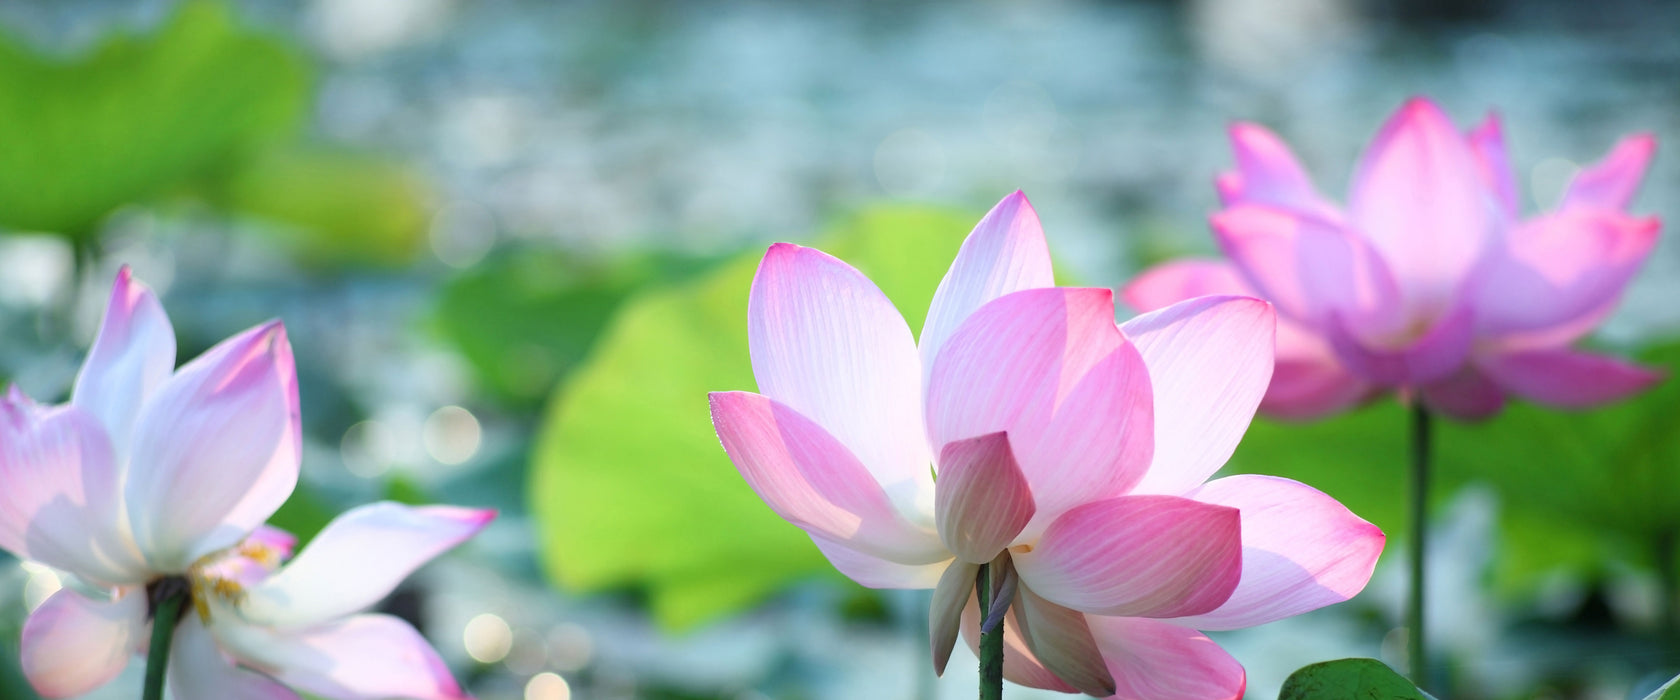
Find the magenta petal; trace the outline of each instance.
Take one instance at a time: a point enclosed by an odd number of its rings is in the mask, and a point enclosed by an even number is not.
[[[1133,493],[1181,494],[1201,484],[1228,460],[1252,419],[1270,382],[1273,366],[1276,317],[1270,305],[1258,299],[1238,296],[1203,296],[1149,313],[1122,324],[1121,329],[1137,348],[1148,369],[1153,396],[1154,457],[1147,475],[1133,488]]]
[[[748,332],[752,362],[760,393],[810,418],[841,442],[883,484],[892,487],[925,478],[930,458],[922,425],[921,392],[923,374],[914,341],[903,318],[879,289],[856,269],[820,251],[780,242],[767,250],[754,279],[749,299]]]
[[[1621,211],[1626,209],[1635,195],[1656,148],[1656,139],[1648,134],[1639,134],[1621,140],[1603,160],[1580,171],[1567,188],[1559,211],[1579,208]]]
[[[1438,107],[1426,99],[1416,98],[1406,103],[1379,133],[1359,165],[1348,204],[1354,226],[1373,243],[1408,290],[1408,300],[1415,308],[1438,309],[1448,305],[1460,282],[1494,232],[1494,206],[1468,142]]]
[[[1236,172],[1223,174],[1217,183],[1223,205],[1228,207],[1243,203],[1271,205],[1337,218],[1340,214],[1319,195],[1310,178],[1285,143],[1269,130],[1252,123],[1235,123],[1229,130],[1237,167]]]
[[[1178,617],[1208,612],[1225,602],[1237,585],[1242,566],[1240,511],[1236,509],[1170,496],[1125,496],[1087,504],[1068,511],[1051,524],[1033,550],[1012,555],[1023,584],[1046,599],[1069,608],[1095,614],[1152,617]]]
[[[1487,190],[1493,194],[1501,211],[1510,219],[1514,219],[1519,215],[1520,207],[1515,179],[1508,157],[1500,120],[1497,114],[1491,112],[1467,137],[1478,171]]]
[[[1665,376],[1659,371],[1645,368],[1610,357],[1560,349],[1507,353],[1480,360],[1478,365],[1495,382],[1510,392],[1539,403],[1565,408],[1584,408],[1621,399],[1649,388]]]
[[[1210,220],[1216,240],[1248,286],[1256,290],[1260,296],[1276,304],[1280,313],[1297,320],[1312,322],[1319,318],[1322,302],[1311,299],[1302,282],[1300,266],[1300,229],[1313,225],[1296,213],[1281,209],[1259,206],[1237,206],[1215,213]]]
[[[1614,304],[1629,281],[1656,245],[1661,223],[1656,218],[1637,218],[1602,209],[1572,209],[1531,219],[1509,233],[1505,240],[1477,267],[1466,294],[1476,309],[1478,329],[1485,334],[1515,334],[1539,332],[1567,325],[1585,317],[1597,317],[1603,309]]]
[[[1030,486],[1038,511],[1026,531],[1030,537],[1066,508],[1103,496],[1123,494],[1147,469],[1152,436],[1147,368],[1114,323],[1111,291],[1104,289],[1053,288],[1018,292],[991,302],[972,315],[950,339],[936,360],[928,387],[927,420],[930,443],[938,445],[997,432],[1007,432],[1017,461]]]
[[[461,700],[467,697],[430,644],[408,623],[389,615],[367,613],[324,625],[298,630],[279,631],[256,627],[218,625],[212,630],[225,648],[246,665],[267,669],[281,682],[308,693],[333,698],[412,698],[418,700]]]
[[[881,589],[927,589],[934,588],[948,560],[942,560],[924,564],[902,564],[859,551],[848,544],[812,534],[812,541],[834,567],[844,575],[865,587]]]
[[[176,631],[169,661],[168,682],[174,700],[297,700],[297,694],[278,682],[260,673],[239,667],[217,645],[213,637],[196,616],[190,615],[183,619]]]
[[[942,675],[947,665],[959,632],[964,607],[974,595],[979,565],[960,561],[952,561],[941,576],[934,590],[930,606],[929,631],[933,663],[936,675]]]
[[[23,672],[36,691],[47,698],[61,698],[83,694],[105,685],[123,670],[147,634],[147,605],[143,589],[122,590],[120,597],[111,602],[96,602],[66,588],[53,594],[29,615],[23,626],[19,652]]]
[[[123,266],[118,272],[99,333],[78,375],[72,397],[72,403],[98,417],[111,439],[115,454],[126,457],[136,418],[143,404],[171,375],[175,366],[176,343],[172,327],[160,303],[148,287],[133,279],[129,267]]]
[[[1183,259],[1157,265],[1143,272],[1122,288],[1119,296],[1129,306],[1141,312],[1149,312],[1195,297],[1209,295],[1232,295],[1255,296],[1254,292],[1230,263],[1222,260]]]
[[[442,506],[413,507],[391,502],[380,502],[351,509],[331,521],[296,558],[239,599],[239,614],[254,624],[295,626],[320,624],[369,607],[381,600],[414,570],[481,531],[496,516],[494,511]]]
[[[963,243],[951,267],[937,288],[919,339],[919,349],[925,374],[945,341],[968,316],[989,301],[1014,291],[1054,286],[1051,260],[1038,216],[1024,194],[1018,191],[1001,200],[976,226]]]
[[[1117,687],[1115,698],[1148,698],[1152,700],[1239,700],[1246,690],[1246,674],[1242,666],[1216,643],[1194,630],[1161,621],[1122,617],[1087,616],[1092,634],[1107,661]]]
[[[939,562],[949,557],[933,530],[907,520],[874,476],[841,443],[813,421],[793,409],[765,397],[745,392],[716,392],[710,395],[713,423],[728,455],[751,488],[781,517],[812,534],[832,540],[871,555],[909,566]],[[914,500],[915,493],[906,493],[905,500]]]
[[[1457,372],[1444,378],[1425,385],[1421,389],[1422,398],[1431,409],[1467,421],[1480,420],[1496,414],[1504,407],[1506,392],[1473,365],[1466,365]]]
[[[1013,622],[1036,659],[1060,680],[1090,696],[1105,697],[1115,694],[1116,684],[1092,634],[1084,614],[1045,600],[1023,585],[1017,591],[1014,601],[1016,616]]]
[[[935,504],[937,529],[947,548],[959,558],[975,565],[990,562],[1019,534],[1036,512],[1032,492],[1016,461],[1006,434],[999,432],[947,444],[941,449]]]
[[[286,375],[293,374],[284,329],[273,321],[226,340],[183,367],[155,393],[138,416],[126,489],[127,503],[137,542],[155,569],[181,572],[199,556],[237,543],[288,498],[297,478],[298,465],[290,431],[295,430],[288,405]],[[290,461],[275,461],[277,452],[290,451]]]
[[[1451,375],[1467,362],[1474,338],[1473,316],[1468,309],[1460,308],[1439,321],[1424,335],[1411,343],[1397,348],[1375,346],[1359,338],[1343,324],[1340,318],[1333,318],[1327,325],[1328,338],[1337,355],[1348,369],[1366,381],[1386,386],[1403,386],[1427,384]]]
[[[143,583],[153,574],[137,550],[121,517],[120,472],[104,429],[97,417],[72,405],[41,409],[19,393],[0,401],[0,485],[0,548],[106,585]]]
[[[1276,304],[1281,317],[1309,325],[1320,325],[1332,314],[1343,316],[1362,332],[1386,332],[1404,323],[1403,301],[1398,284],[1381,255],[1364,240],[1331,221],[1297,212],[1254,205],[1244,205],[1217,213],[1211,220],[1217,241],[1247,282],[1265,299]]]
[[[1382,532],[1330,497],[1304,484],[1283,478],[1258,475],[1238,475],[1211,481],[1189,496],[1197,501],[1238,509],[1241,514],[1242,569],[1240,582],[1227,601],[1211,612],[1170,621],[1187,628],[1221,630],[1243,628],[1278,620],[1349,599],[1361,591],[1368,581],[1386,540]]]

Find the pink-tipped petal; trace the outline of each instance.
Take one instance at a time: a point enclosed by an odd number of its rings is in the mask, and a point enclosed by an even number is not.
[[[936,675],[942,675],[947,665],[960,629],[963,610],[975,593],[975,583],[980,565],[959,561],[952,561],[941,576],[934,590],[930,607],[929,628],[932,658]]]
[[[1514,219],[1519,215],[1520,207],[1514,175],[1509,161],[1500,118],[1496,113],[1489,113],[1482,123],[1468,134],[1468,142],[1480,176],[1487,191],[1492,193],[1500,210],[1509,219]]]
[[[1363,340],[1338,317],[1333,317],[1326,327],[1328,340],[1340,360],[1352,373],[1371,383],[1389,386],[1413,386],[1431,383],[1451,375],[1468,361],[1474,338],[1474,319],[1469,309],[1461,307],[1440,320],[1425,334],[1411,343],[1396,347],[1386,347]]]
[[[889,494],[839,440],[800,412],[763,396],[746,392],[717,392],[710,395],[713,423],[725,450],[747,483],[778,515],[815,536],[825,537],[870,555],[906,565],[929,564],[949,557],[933,530],[905,519]]]
[[[1270,385],[1258,412],[1283,420],[1302,420],[1319,418],[1351,408],[1370,398],[1375,392],[1371,385],[1348,371],[1322,337],[1294,323],[1280,319],[1278,324],[1276,360]]]
[[[1034,655],[1021,631],[1022,627],[1018,608],[1012,606],[1007,612],[1003,623],[1004,635],[1003,643],[1004,651],[1003,675],[1005,679],[1024,686],[1066,693],[1076,693],[1080,691],[1057,677]],[[963,638],[973,652],[978,653],[981,619],[977,596],[971,596],[963,612],[961,625]]]
[[[241,529],[255,525],[259,528],[285,501],[295,489],[301,463],[302,445],[302,428],[298,386],[293,351],[284,327],[279,327],[274,346],[274,363],[281,383],[286,413],[285,430],[280,442],[243,499],[227,514],[227,521]]]
[[[1238,584],[1242,566],[1241,520],[1238,509],[1171,496],[1139,495],[1097,501],[1070,510],[1053,522],[1033,550],[1012,554],[1022,583],[1049,601],[1092,614],[1150,617],[1178,617],[1209,612],[1226,601]]]
[[[1651,134],[1638,134],[1621,140],[1601,161],[1580,171],[1567,188],[1559,211],[1579,208],[1621,211],[1627,208],[1636,194],[1656,147],[1656,140]]]
[[[226,651],[248,666],[269,670],[277,680],[304,692],[331,698],[411,698],[417,700],[460,700],[467,698],[435,650],[410,624],[390,615],[364,614],[309,628],[280,631],[267,628],[213,622],[212,632]]]
[[[1007,434],[1000,432],[947,444],[941,449],[935,504],[937,529],[946,547],[960,559],[976,565],[989,562],[1020,533],[1036,512],[1032,491],[1015,458]]]
[[[933,589],[947,565],[948,559],[925,564],[902,564],[856,550],[846,543],[833,540],[821,535],[811,534],[811,540],[837,570],[860,585],[871,588],[884,589]]]
[[[1334,207],[1324,200],[1313,185],[1310,178],[1285,143],[1269,130],[1251,123],[1236,123],[1230,127],[1229,132],[1236,161],[1236,171],[1224,174],[1216,183],[1223,205],[1230,206],[1245,203],[1272,205],[1322,215],[1339,216]]]
[[[748,335],[754,373],[761,393],[815,421],[847,447],[880,483],[893,490],[924,481],[931,456],[926,445],[920,410],[923,375],[916,347],[905,321],[884,294],[859,271],[822,251],[779,242],[768,250],[754,278],[749,301]]]
[[[135,546],[121,517],[120,469],[99,419],[74,405],[41,409],[24,397],[10,397],[0,402],[0,505],[0,548],[103,584],[142,584],[153,574]]]
[[[925,375],[944,342],[969,315],[989,301],[1014,291],[1054,286],[1051,260],[1038,216],[1024,194],[1017,191],[999,202],[976,226],[963,243],[951,267],[939,285],[931,303],[919,340],[919,349]]]
[[[496,516],[494,511],[442,506],[411,507],[387,501],[354,508],[331,521],[296,558],[257,587],[247,590],[237,608],[248,622],[265,625],[300,626],[319,624],[367,608],[382,599],[415,569],[478,533]]]
[[[1154,400],[1154,457],[1148,472],[1132,492],[1179,495],[1199,485],[1222,466],[1236,448],[1268,388],[1273,370],[1275,314],[1268,303],[1251,297],[1203,296],[1133,318],[1120,328],[1138,349],[1149,371]]]
[[[141,406],[172,374],[175,364],[176,345],[172,326],[157,298],[148,287],[133,278],[129,267],[123,266],[118,272],[98,335],[78,375],[72,395],[72,403],[97,417],[109,435],[116,454],[125,456]]]
[[[1602,209],[1571,209],[1526,220],[1479,264],[1466,292],[1476,310],[1478,330],[1484,334],[1499,335],[1541,332],[1562,326],[1571,326],[1584,317],[1595,317],[1614,304],[1657,243],[1661,223],[1656,218],[1637,218]]]
[[[1638,366],[1615,358],[1561,349],[1509,353],[1481,359],[1477,364],[1497,384],[1514,394],[1539,403],[1565,408],[1584,408],[1621,399],[1649,388],[1664,377],[1663,372]]]
[[[1272,476],[1238,475],[1211,481],[1190,495],[1198,501],[1237,509],[1241,512],[1242,577],[1234,592],[1219,608],[1197,616],[1171,620],[1175,624],[1196,629],[1228,630],[1259,625],[1349,599],[1361,591],[1369,579],[1386,540],[1382,532],[1328,496],[1299,482]]]
[[[1013,621],[1035,658],[1060,680],[1090,696],[1105,697],[1115,694],[1116,683],[1092,635],[1086,615],[1043,599],[1025,586],[1017,589],[1014,604],[1017,615]]]
[[[1448,305],[1462,278],[1478,257],[1494,230],[1495,209],[1467,140],[1437,105],[1421,97],[1408,101],[1381,130],[1358,166],[1349,202],[1350,217],[1359,231],[1369,238],[1407,289],[1408,303],[1414,308],[1439,309]]]
[[[1216,643],[1194,630],[1162,621],[1122,617],[1087,616],[1092,633],[1109,666],[1117,687],[1114,698],[1162,700],[1239,700],[1246,690],[1246,674],[1242,666]]]
[[[1466,365],[1457,372],[1444,378],[1425,385],[1421,389],[1422,397],[1427,406],[1434,410],[1462,420],[1473,421],[1484,419],[1498,413],[1504,407],[1506,392],[1473,365]]]
[[[122,595],[114,601],[102,602],[91,600],[69,589],[62,589],[49,597],[28,617],[23,626],[19,651],[22,670],[37,693],[49,698],[61,698],[83,694],[105,685],[122,671],[147,633],[147,605],[144,591],[137,588],[120,591]]]
[[[1257,295],[1242,278],[1240,274],[1229,262],[1220,260],[1183,259],[1161,264],[1144,271],[1121,289],[1120,298],[1129,306],[1141,313],[1153,311],[1191,298],[1208,295],[1232,295],[1253,296]]]
[[[211,634],[195,615],[187,615],[176,630],[169,661],[168,682],[174,700],[297,700],[297,694],[277,681],[254,671],[238,667],[217,645]]]
[[[1038,512],[1026,529],[1027,536],[1039,531],[1065,509],[1096,498],[1125,493],[1147,469],[1152,439],[1148,374],[1142,360],[1114,323],[1111,291],[1104,289],[1053,288],[1012,293],[981,308],[952,335],[935,363],[928,390],[927,420],[930,443],[939,445],[1001,431],[1007,432],[1017,461],[1030,486]]]
[[[137,419],[125,495],[137,544],[159,571],[183,572],[197,557],[238,543],[290,496],[297,477],[298,459],[276,462],[275,453],[292,449],[285,375],[292,373],[284,331],[278,322],[267,323],[230,338],[184,366],[154,394]]]

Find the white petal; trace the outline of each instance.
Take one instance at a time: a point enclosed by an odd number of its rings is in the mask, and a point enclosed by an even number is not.
[[[256,588],[248,590],[239,606],[240,615],[249,623],[279,626],[304,626],[320,624],[366,608],[381,600],[415,569],[479,532],[494,516],[495,512],[443,506],[410,507],[388,501],[355,508],[334,519],[294,560]]]

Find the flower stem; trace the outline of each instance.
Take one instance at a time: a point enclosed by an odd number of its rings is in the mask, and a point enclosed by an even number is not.
[[[143,692],[143,700],[163,700],[167,663],[174,631],[181,618],[181,610],[188,597],[188,590],[182,589],[167,594],[158,602],[153,619],[153,629],[148,653]]]
[[[989,632],[982,630],[979,648],[980,662],[979,669],[980,675],[979,700],[1002,700],[1003,645],[1004,625],[1003,619],[999,619],[995,627]],[[991,564],[981,565],[976,584],[979,601],[979,608],[983,618],[991,606],[990,598],[993,591],[990,573]]]
[[[1410,518],[1412,527],[1410,541],[1410,584],[1407,621],[1408,660],[1411,679],[1421,690],[1429,686],[1428,661],[1425,640],[1425,571],[1427,536],[1427,507],[1430,448],[1430,413],[1419,399],[1415,399],[1411,414],[1411,469]]]
[[[1672,653],[1680,650],[1680,599],[1680,572],[1676,568],[1676,546],[1678,533],[1672,528],[1665,528],[1657,534],[1653,543],[1659,586],[1660,635],[1663,648]]]

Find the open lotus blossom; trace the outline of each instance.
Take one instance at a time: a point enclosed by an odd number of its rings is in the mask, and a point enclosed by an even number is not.
[[[106,684],[148,645],[155,594],[189,589],[199,615],[187,615],[173,644],[171,683],[177,700],[296,697],[268,675],[331,698],[458,698],[459,690],[419,636],[384,619],[341,618],[424,560],[464,537],[461,521],[481,518],[446,510],[404,514],[381,508],[346,515],[292,566],[265,577],[290,549],[290,539],[260,526],[289,497],[297,481],[301,444],[295,370],[284,327],[277,321],[246,330],[176,369],[174,332],[156,297],[124,268],[117,278],[101,328],[66,405],[41,406],[13,387],[0,403],[0,548],[59,570],[70,585],[47,598],[25,621],[20,648],[23,671],[37,691],[47,697],[77,696]],[[271,632],[271,645],[258,653],[244,643],[258,633]],[[205,627],[228,638],[220,650],[200,632]]]
[[[1271,372],[1274,314],[1263,301],[1237,297],[1204,297],[1116,325],[1110,290],[1053,287],[1050,260],[1035,211],[1018,191],[998,204],[969,235],[935,295],[918,344],[896,307],[859,271],[820,251],[784,243],[770,247],[753,282],[748,310],[751,357],[760,392],[712,393],[712,420],[724,447],[746,481],[776,513],[805,530],[837,569],[867,587],[936,589],[930,619],[935,667],[942,672],[960,630],[976,633],[975,574],[986,563],[1006,612],[1005,677],[1025,685],[1104,696],[1168,698],[1236,698],[1246,685],[1242,667],[1197,630],[1247,627],[1345,600],[1364,588],[1384,541],[1382,533],[1319,491],[1286,479],[1243,474],[1203,483],[1232,453],[1262,396]]]
[[[1651,135],[1636,135],[1619,143],[1603,161],[1579,172],[1554,210],[1524,220],[1499,121],[1493,114],[1466,135],[1428,99],[1414,98],[1382,128],[1357,169],[1345,209],[1322,197],[1282,140],[1260,126],[1239,123],[1230,130],[1238,166],[1217,180],[1224,208],[1212,217],[1212,230],[1228,261],[1190,260],[1167,263],[1146,272],[1122,291],[1126,302],[1145,311],[1203,294],[1250,294],[1270,300],[1280,313],[1276,371],[1261,411],[1284,418],[1310,418],[1335,413],[1393,388],[1410,390],[1432,409],[1462,418],[1486,417],[1500,411],[1508,394],[1557,407],[1583,407],[1618,399],[1650,386],[1660,374],[1613,358],[1570,349],[1612,311],[1627,283],[1655,245],[1661,223],[1656,219],[1626,213],[1656,145]]]

